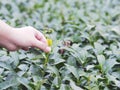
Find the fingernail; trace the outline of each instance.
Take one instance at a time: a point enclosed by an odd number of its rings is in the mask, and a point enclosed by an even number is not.
[[[48,46],[46,49],[47,52],[50,52],[51,50],[50,46],[49,48]]]

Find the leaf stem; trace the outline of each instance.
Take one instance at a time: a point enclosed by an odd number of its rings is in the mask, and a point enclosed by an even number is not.
[[[46,53],[45,56],[46,56],[45,59],[44,66],[43,67],[45,72],[47,68],[47,64],[49,60],[49,53]]]

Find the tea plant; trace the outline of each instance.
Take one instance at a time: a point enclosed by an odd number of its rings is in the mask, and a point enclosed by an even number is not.
[[[51,45],[52,51],[49,53],[45,53],[40,50],[36,48],[32,48],[28,51],[21,50],[14,52],[10,52],[3,48],[0,48],[0,90],[119,90],[120,88],[120,11],[120,1],[118,0],[58,0],[0,0],[0,19],[5,21],[12,26],[17,27],[21,27],[26,25],[30,25],[41,31],[46,37],[48,41],[48,45]]]

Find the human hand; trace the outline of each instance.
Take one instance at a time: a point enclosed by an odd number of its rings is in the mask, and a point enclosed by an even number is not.
[[[10,51],[14,51],[20,49],[28,50],[30,46],[31,47],[35,47],[40,49],[44,51],[44,52],[48,52],[52,50],[50,49],[52,48],[48,47],[46,39],[43,34],[34,28],[30,26],[26,26],[28,27],[18,28],[12,28],[11,31],[10,29],[8,34],[6,33],[0,36],[0,45],[4,47]]]

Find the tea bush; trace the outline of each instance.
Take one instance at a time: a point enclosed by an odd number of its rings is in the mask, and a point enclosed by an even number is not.
[[[10,25],[16,27],[22,27],[27,25],[31,25],[45,34],[49,38],[53,40],[52,45],[52,51],[49,53],[45,53],[35,48],[31,48],[29,51],[25,51],[21,50],[14,52],[10,52],[5,49],[1,48],[0,51],[0,90],[120,90],[120,0],[0,0],[0,18],[6,22]]]

